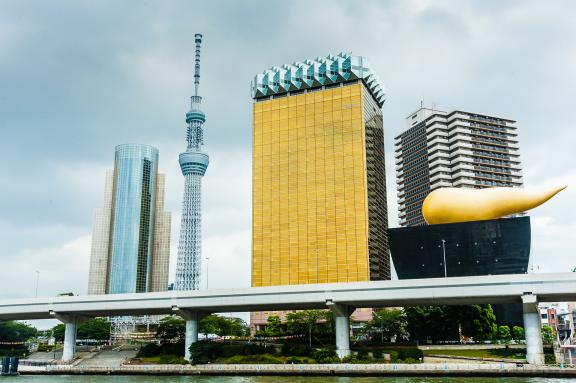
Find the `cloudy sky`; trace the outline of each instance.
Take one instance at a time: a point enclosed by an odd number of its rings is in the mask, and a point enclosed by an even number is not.
[[[526,188],[536,188],[563,183],[571,186],[547,204],[532,212],[534,265],[540,272],[567,271],[576,266],[572,234],[576,231],[576,160],[574,118],[576,103],[576,3],[569,1],[267,1],[50,1],[2,0],[0,8],[0,298],[33,297],[36,276],[39,271],[39,295],[52,295],[62,292],[86,293],[93,209],[102,205],[105,169],[113,165],[114,145],[131,142],[152,144],[160,149],[160,171],[167,174],[167,209],[173,213],[171,261],[175,263],[183,184],[176,156],[185,148],[185,114],[193,87],[193,34],[203,32],[201,93],[206,115],[206,149],[212,160],[204,181],[204,255],[209,257],[210,288],[250,286],[251,152],[251,104],[249,85],[253,75],[271,66],[344,51],[366,56],[387,87],[387,100],[384,107],[390,218],[393,227],[397,224],[395,181],[393,167],[393,137],[405,127],[404,118],[419,106],[420,101],[444,110],[458,109],[513,118],[518,122]]]

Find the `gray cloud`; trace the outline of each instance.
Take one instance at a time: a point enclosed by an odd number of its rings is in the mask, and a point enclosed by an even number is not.
[[[344,51],[366,55],[386,85],[389,97],[384,108],[391,223],[396,223],[393,137],[404,128],[404,117],[418,107],[420,100],[444,109],[460,109],[507,116],[518,120],[527,187],[574,181],[573,121],[576,55],[574,45],[576,4],[568,1],[497,1],[467,2],[455,1],[299,1],[283,2],[97,1],[3,1],[0,7],[0,161],[4,165],[0,177],[0,297],[31,296],[34,270],[41,267],[41,292],[48,295],[63,291],[85,292],[93,208],[102,205],[104,169],[112,166],[115,144],[140,141],[160,148],[160,170],[167,174],[167,209],[174,213],[172,255],[175,260],[183,182],[176,158],[184,148],[185,116],[193,80],[193,33],[204,32],[201,89],[206,111],[206,151],[211,154],[211,164],[205,179],[205,255],[210,256],[210,284],[213,288],[249,285],[250,255],[251,103],[248,84],[255,74],[273,65]],[[573,266],[569,236],[575,225],[574,192],[570,189],[534,212],[534,257],[544,271],[565,271]]]

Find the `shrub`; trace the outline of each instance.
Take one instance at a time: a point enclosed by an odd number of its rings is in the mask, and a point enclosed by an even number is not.
[[[383,353],[381,349],[376,349],[372,351],[373,358],[378,359],[382,359],[383,357]]]
[[[168,354],[175,355],[184,356],[184,349],[185,345],[183,341],[182,342],[170,343],[165,343],[160,346],[161,348],[161,353],[164,354]]]
[[[283,361],[273,356],[266,354],[260,354],[256,355],[237,355],[230,358],[226,360],[226,363],[233,364],[283,364]]]
[[[269,354],[275,354],[276,352],[274,346],[270,345],[266,345],[254,343],[246,343],[244,346],[243,350],[243,354],[246,355],[259,355],[268,353]]]
[[[366,361],[370,360],[370,357],[367,350],[363,349],[361,350],[359,350],[357,354],[357,359],[360,361]]]
[[[238,355],[244,354],[244,345],[242,344],[224,344],[223,346],[222,344],[221,356],[225,358],[228,358],[233,356]]]
[[[223,345],[207,341],[200,341],[192,344],[190,348],[191,356],[191,364],[206,364],[211,362],[217,358],[221,354],[222,346]]]
[[[225,344],[208,341],[200,341],[193,344],[190,349],[192,362],[194,364],[204,364],[212,362],[218,358],[233,358],[237,356],[250,356],[267,354],[271,355],[276,354],[276,350],[274,346],[255,343],[235,344]]]
[[[313,354],[313,358],[317,361],[315,362],[323,364],[330,363],[334,363],[339,361],[339,359],[334,350],[325,348],[317,350]]]
[[[55,347],[54,345],[43,344],[39,344],[38,347],[38,352],[48,352],[52,351]]]
[[[357,357],[356,355],[352,354],[341,359],[342,364],[343,363],[356,364],[360,362]]]
[[[391,350],[387,352],[389,353],[391,362],[394,362],[398,360],[398,355],[399,355],[397,351]]]
[[[302,360],[294,356],[292,356],[286,359],[286,364],[302,364]]]
[[[554,355],[555,354],[545,353],[544,358],[545,365],[546,364],[556,364],[556,359]]]
[[[281,354],[285,356],[310,356],[311,352],[311,350],[309,346],[301,344],[298,344],[284,343],[281,350]]]
[[[399,348],[397,357],[400,359],[404,359],[411,358],[417,360],[424,357],[423,356],[423,351],[415,347],[411,347],[409,348]]]
[[[153,357],[159,355],[161,352],[161,348],[157,345],[153,343],[149,343],[140,348],[139,352],[137,353],[137,357]]]
[[[181,356],[175,355],[161,355],[159,359],[159,363],[162,364],[185,364],[187,363],[185,359]]]
[[[418,363],[416,362],[418,361],[413,358],[409,357],[404,360],[404,363],[411,364]]]

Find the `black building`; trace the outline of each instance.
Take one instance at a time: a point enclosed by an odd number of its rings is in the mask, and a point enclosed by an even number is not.
[[[517,217],[492,220],[408,227],[389,229],[389,241],[393,263],[399,279],[454,277],[481,275],[522,274],[527,272],[530,252],[531,231],[529,217]],[[499,324],[522,325],[522,310],[520,305],[493,305]]]

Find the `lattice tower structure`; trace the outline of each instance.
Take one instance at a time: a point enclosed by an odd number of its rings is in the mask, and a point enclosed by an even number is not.
[[[111,343],[115,345],[125,341],[151,338],[150,340],[154,339],[154,334],[149,327],[153,326],[157,326],[163,316],[157,315],[148,315],[144,316],[132,316],[108,317],[108,321],[111,325],[110,338]]]
[[[196,47],[195,56],[195,92],[191,99],[191,110],[186,114],[187,132],[187,150],[179,155],[180,166],[185,179],[185,184],[178,253],[176,273],[175,290],[199,290],[201,263],[201,191],[202,179],[209,164],[209,156],[202,151],[203,141],[203,125],[205,121],[205,115],[201,109],[202,98],[198,94],[200,75],[200,47],[202,40],[202,34],[195,34]]]

